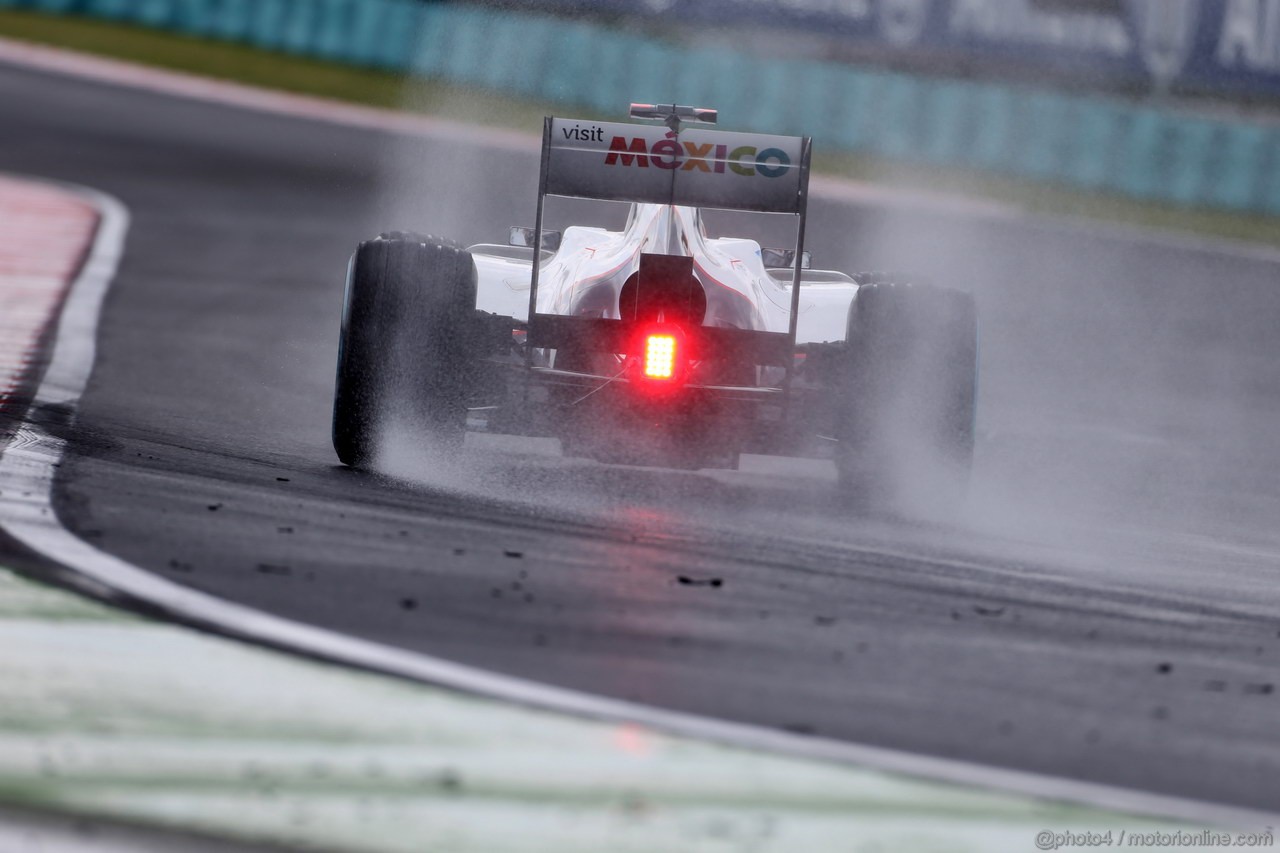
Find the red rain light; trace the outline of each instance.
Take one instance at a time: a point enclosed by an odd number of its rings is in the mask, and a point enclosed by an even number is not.
[[[674,335],[666,333],[652,333],[645,336],[643,363],[643,373],[646,378],[658,380],[670,380],[675,377],[678,351],[678,342]]]

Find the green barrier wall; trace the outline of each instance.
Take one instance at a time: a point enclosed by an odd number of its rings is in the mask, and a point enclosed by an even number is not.
[[[1161,202],[1280,214],[1280,127],[1241,120],[1205,118],[1118,100],[978,82],[949,81],[814,62],[754,58],[727,50],[677,46],[595,25],[535,15],[415,0],[0,0],[0,6],[98,17],[363,66],[387,69],[612,113],[631,101],[676,101],[718,107],[729,126],[766,132],[813,135],[819,149],[865,152],[900,160],[965,167]]]

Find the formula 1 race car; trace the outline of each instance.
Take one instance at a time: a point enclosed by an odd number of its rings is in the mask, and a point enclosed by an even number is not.
[[[375,465],[384,433],[393,426],[436,446],[458,445],[467,430],[556,437],[567,455],[614,463],[686,468],[736,467],[741,453],[832,458],[845,494],[890,504],[909,477],[958,498],[973,455],[978,327],[973,299],[963,292],[881,276],[809,269],[804,243],[811,139],[714,131],[715,111],[672,105],[632,105],[631,117],[655,125],[546,118],[534,226],[511,228],[509,244],[462,246],[434,237],[392,231],[359,245],[348,267],[335,397],[332,441],[343,464]],[[723,210],[788,216],[794,227],[794,248],[771,249],[750,238],[710,236],[706,216]],[[575,224],[554,232],[544,226],[548,203],[568,200],[592,210],[625,203],[626,223],[612,229]]]

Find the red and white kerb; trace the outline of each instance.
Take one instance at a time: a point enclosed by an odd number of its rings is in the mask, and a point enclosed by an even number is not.
[[[98,212],[76,196],[46,184],[0,176],[0,412],[8,407],[39,355],[38,348],[43,332],[55,316],[90,247],[98,222]]]

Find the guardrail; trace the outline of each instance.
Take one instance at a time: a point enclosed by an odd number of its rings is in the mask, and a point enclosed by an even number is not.
[[[1280,127],[1269,123],[1191,114],[1153,104],[1012,85],[942,79],[820,62],[759,58],[730,50],[680,46],[603,26],[542,15],[409,0],[0,0],[0,6],[89,15],[346,63],[375,67],[612,113],[631,100],[668,100],[717,106],[729,125],[762,132],[813,135],[818,149],[868,153],[904,161],[969,168],[1166,203],[1280,214]]]

